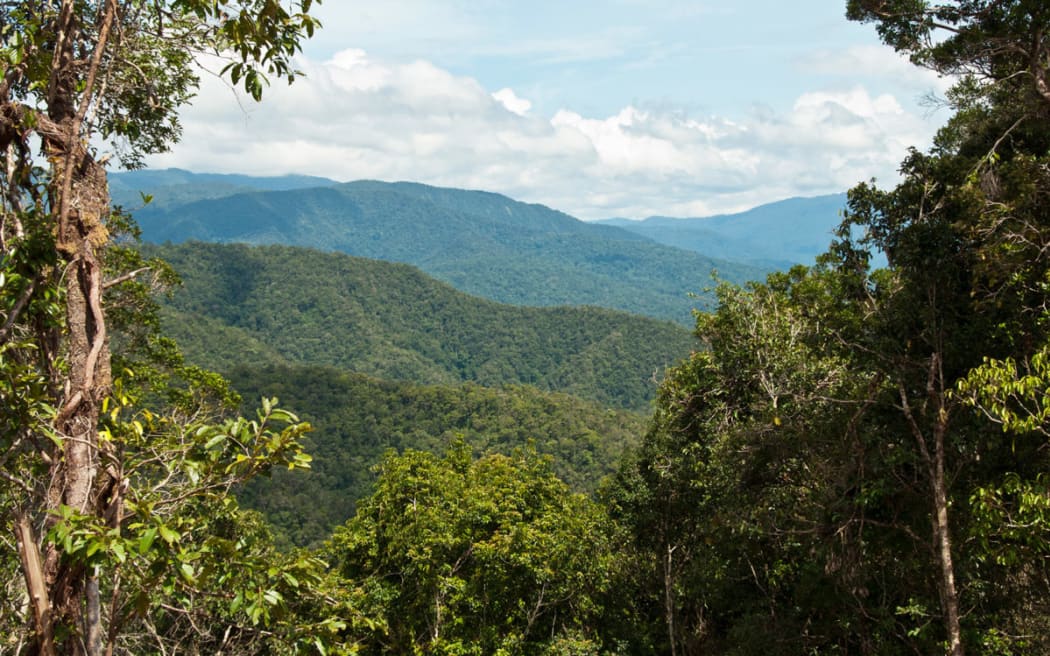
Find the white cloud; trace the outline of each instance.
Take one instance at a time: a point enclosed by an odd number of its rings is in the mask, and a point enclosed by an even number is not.
[[[493,98],[497,100],[508,110],[520,116],[525,116],[531,108],[532,104],[529,100],[518,97],[512,89],[508,88],[504,88],[491,94]]]
[[[920,95],[928,93],[943,94],[954,82],[953,78],[941,76],[933,71],[915,66],[904,56],[896,52],[891,48],[879,45],[856,45],[840,50],[816,50],[798,59],[797,65],[808,73],[818,73],[853,79],[861,77],[875,80],[880,79],[890,81],[897,87],[905,87]]]
[[[199,171],[263,174],[306,173],[342,180],[360,179],[413,180],[432,184],[497,191],[525,201],[541,202],[583,218],[610,216],[699,215],[738,210],[783,197],[841,191],[874,175],[890,183],[907,146],[927,143],[930,129],[890,94],[871,94],[861,86],[801,94],[790,111],[781,114],[759,108],[744,117],[695,116],[681,109],[632,104],[609,116],[591,116],[567,107],[546,118],[531,111],[531,103],[507,87],[491,93],[474,79],[453,74],[426,61],[390,62],[376,59],[361,50],[343,50],[324,62],[304,60],[300,66],[308,74],[290,87],[279,83],[267,90],[262,104],[239,111],[228,87],[207,77],[199,101],[184,113],[185,139],[173,152],[150,161],[153,167],[177,166]]]

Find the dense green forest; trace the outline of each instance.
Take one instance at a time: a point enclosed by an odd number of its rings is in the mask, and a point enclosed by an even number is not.
[[[190,240],[303,246],[413,265],[463,291],[500,302],[538,306],[567,305],[596,305],[691,324],[691,309],[707,303],[711,272],[737,283],[765,275],[771,268],[734,262],[663,245],[621,228],[586,223],[544,206],[522,203],[494,193],[440,188],[417,184],[362,181],[326,187],[248,192],[181,203],[169,202],[174,194],[194,192],[181,186],[161,187],[159,206],[147,205],[134,213],[146,241],[158,243]],[[214,193],[214,183],[202,183],[201,194]],[[148,178],[140,183],[144,193],[152,189]],[[826,225],[834,223],[835,211],[830,212]]]
[[[672,325],[593,308],[526,310],[459,296],[411,268],[294,248],[193,244],[138,250],[129,217],[110,210],[105,168],[88,146],[95,138],[117,140],[132,164],[177,139],[177,110],[194,92],[193,54],[220,49],[233,59],[225,74],[257,100],[264,75],[292,80],[298,44],[318,27],[306,1],[289,10],[275,0],[188,0],[171,3],[4,3],[0,147],[6,166],[0,205],[0,524],[0,650],[20,655],[193,654],[699,655],[916,654],[1040,656],[1050,652],[1050,204],[1050,6],[1034,0],[928,3],[909,0],[848,0],[845,10],[918,65],[957,77],[946,99],[954,113],[928,152],[902,152],[901,182],[889,190],[867,182],[852,188],[836,239],[818,261],[741,285],[724,282],[694,325],[699,348],[673,345],[683,332]],[[662,374],[648,420],[607,406],[637,407],[637,372],[616,378],[635,354],[687,356]],[[465,196],[410,184],[397,201],[452,205]],[[168,258],[187,281],[162,307],[156,296],[175,279],[158,255]],[[560,368],[578,355],[592,369],[577,381]],[[600,390],[589,401],[540,389]],[[163,332],[182,326],[189,359]],[[205,328],[228,340],[226,351],[204,339]],[[248,401],[202,364],[220,367]]]
[[[179,272],[184,283],[170,297],[168,330],[182,345],[190,361],[224,370],[243,361],[329,365],[383,378],[433,384],[448,384],[468,381],[486,385],[524,384],[571,393],[623,409],[646,410],[662,370],[686,356],[696,345],[695,337],[676,324],[594,307],[529,308],[499,304],[463,294],[409,266],[297,248],[193,243],[145,250],[148,254],[161,256]]]
[[[577,492],[594,492],[603,477],[612,473],[626,448],[636,445],[646,423],[643,415],[611,409],[564,394],[545,393],[531,387],[515,386],[495,390],[471,384],[452,386],[424,386],[412,383],[384,381],[331,368],[301,366],[235,367],[228,377],[244,398],[277,397],[315,428],[303,441],[314,460],[310,472],[275,471],[271,478],[256,480],[238,496],[246,506],[260,510],[291,543],[304,544],[321,541],[352,515],[356,501],[368,495],[375,478],[371,469],[388,449],[413,449],[439,454],[460,438],[477,453],[510,453],[529,444],[539,453],[552,457],[553,472]]]

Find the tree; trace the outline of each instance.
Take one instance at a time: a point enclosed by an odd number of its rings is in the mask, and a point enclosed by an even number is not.
[[[886,252],[896,276],[896,287],[884,316],[904,317],[917,310],[923,324],[897,333],[910,338],[881,369],[898,382],[900,406],[927,466],[935,519],[934,529],[940,566],[941,603],[951,654],[965,653],[962,589],[956,582],[949,487],[961,468],[981,470],[981,433],[965,431],[962,398],[954,388],[972,389],[980,376],[966,375],[986,358],[1028,361],[1046,338],[1048,268],[1045,251],[1050,243],[1050,221],[1044,201],[1050,188],[1046,155],[1050,139],[1050,11],[1045,3],[1020,0],[1005,2],[964,1],[934,5],[924,2],[852,0],[848,10],[850,18],[876,22],[881,38],[920,65],[961,77],[948,96],[957,113],[939,134],[931,154],[912,153],[903,165],[904,183],[888,193],[863,184],[851,193],[851,211],[846,221],[867,229],[868,241]],[[972,480],[976,514],[987,491],[996,487],[994,480]],[[1008,458],[1000,464],[1013,472],[1005,479],[1033,476],[1031,468]],[[993,395],[1000,389],[985,377],[985,391]]]
[[[111,359],[112,328],[106,303],[121,284],[140,272],[113,270],[121,260],[112,250],[123,219],[110,207],[102,142],[128,166],[138,165],[144,155],[165,150],[179,137],[178,109],[190,100],[197,84],[194,55],[211,52],[227,61],[222,71],[257,99],[268,76],[295,79],[291,58],[318,23],[309,14],[310,0],[288,9],[277,0],[177,0],[161,3],[138,0],[64,0],[44,3],[12,0],[0,2],[0,27],[4,36],[0,57],[0,150],[5,162],[0,221],[0,355],[3,375],[0,447],[7,502],[3,520],[17,531],[22,570],[32,602],[35,649],[40,653],[101,653],[104,641],[112,651],[115,641],[102,633],[99,552],[120,558],[115,545],[163,478],[190,481],[179,500],[220,489],[276,461],[300,462],[297,436],[304,430],[287,414],[291,428],[271,433],[274,412],[266,411],[260,422],[213,428],[186,422],[152,426],[178,448],[154,450],[155,458],[177,458],[164,463],[150,458],[148,414],[124,420],[135,400],[120,394],[121,379],[131,379],[131,372],[112,372]],[[205,477],[194,480],[194,449],[214,453],[219,444],[232,463],[216,457]],[[120,577],[113,568],[108,582],[116,589]]]
[[[660,621],[664,638],[653,637],[668,653],[807,653],[826,651],[873,653],[872,643],[893,643],[893,608],[874,608],[865,599],[901,594],[882,587],[861,553],[881,564],[896,563],[864,535],[878,519],[860,505],[875,495],[861,437],[851,424],[863,407],[869,379],[851,367],[849,353],[840,339],[864,325],[848,301],[857,293],[857,277],[832,270],[798,268],[741,289],[722,284],[718,290],[719,305],[712,314],[698,315],[697,333],[706,346],[665,376],[650,433],[609,491],[615,517],[630,526],[639,564],[639,597],[648,598],[650,622]]]
[[[876,23],[877,30],[884,42],[909,55],[914,63],[946,75],[960,76],[989,85],[1004,85],[1022,97],[1050,106],[1050,35],[1046,29],[1050,18],[1050,8],[1038,0],[957,0],[935,4],[925,0],[848,0],[847,16],[852,20]]]
[[[390,451],[382,461],[374,494],[358,504],[357,514],[334,534],[323,550],[347,588],[364,590],[374,614],[383,620],[362,644],[365,653],[500,654],[595,653],[600,644],[594,628],[609,575],[607,528],[602,510],[582,495],[574,494],[550,472],[549,461],[528,448],[511,456],[489,455],[476,460],[461,440],[451,445],[443,457],[408,449],[402,456]]]
[[[887,191],[866,183],[853,188],[837,242],[816,268],[770,279],[747,292],[723,293],[716,313],[698,319],[698,331],[710,348],[670,374],[660,397],[656,423],[643,446],[629,498],[699,499],[697,514],[680,505],[664,522],[680,543],[705,552],[704,561],[676,573],[669,620],[689,622],[742,653],[820,649],[865,653],[1044,653],[1050,612],[1046,529],[1045,359],[1050,330],[1050,219],[1046,202],[1050,188],[1050,103],[1045,88],[1050,17],[1044,2],[944,2],[856,0],[848,5],[851,18],[876,22],[882,38],[923,66],[961,76],[946,98],[955,112],[928,153],[910,152],[901,167],[902,183]],[[626,512],[642,540],[664,539],[644,512]],[[708,599],[702,624],[690,619],[689,599]],[[744,595],[724,596],[716,582],[735,576]],[[869,269],[871,250],[884,252],[890,266],[877,272]],[[650,544],[649,557],[657,563],[676,543]],[[822,370],[841,383],[828,388],[805,376]],[[791,489],[800,499],[785,513],[780,504]],[[839,600],[840,611],[821,605],[820,598]],[[766,626],[775,626],[775,639],[762,642]],[[789,564],[805,557],[814,569]]]

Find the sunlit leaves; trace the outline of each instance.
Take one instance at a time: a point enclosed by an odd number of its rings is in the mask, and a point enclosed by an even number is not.
[[[1050,435],[1050,349],[1045,348],[1032,356],[1023,370],[1013,358],[1001,359],[986,358],[982,365],[972,370],[966,378],[960,380],[957,386],[959,392],[967,402],[981,410],[989,419],[1001,425],[1004,432],[1023,433],[1037,432],[1045,436]]]
[[[528,450],[510,457],[493,455],[474,460],[464,443],[454,444],[443,458],[422,452],[391,453],[382,461],[375,493],[359,504],[357,516],[336,532],[325,548],[349,587],[361,587],[384,619],[383,630],[372,635],[368,653],[427,651],[442,653],[524,653],[536,651],[568,629],[586,630],[588,618],[595,618],[609,568],[607,532],[602,513],[582,496],[571,494],[550,472],[548,462]]]

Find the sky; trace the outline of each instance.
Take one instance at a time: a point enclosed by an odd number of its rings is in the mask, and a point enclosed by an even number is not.
[[[194,171],[259,175],[310,174],[345,181],[361,179],[398,180],[498,192],[523,201],[541,203],[583,219],[661,216],[701,216],[738,211],[783,198],[841,192],[869,178],[891,186],[908,146],[924,148],[949,115],[932,100],[942,96],[950,82],[915,67],[879,42],[874,27],[845,21],[845,0],[602,0],[382,0],[327,0],[315,10],[325,27],[306,44],[296,66],[307,75],[290,86],[276,80],[258,105],[207,73],[195,103],[182,112],[183,139],[171,152],[149,159],[152,168],[179,167]]]

